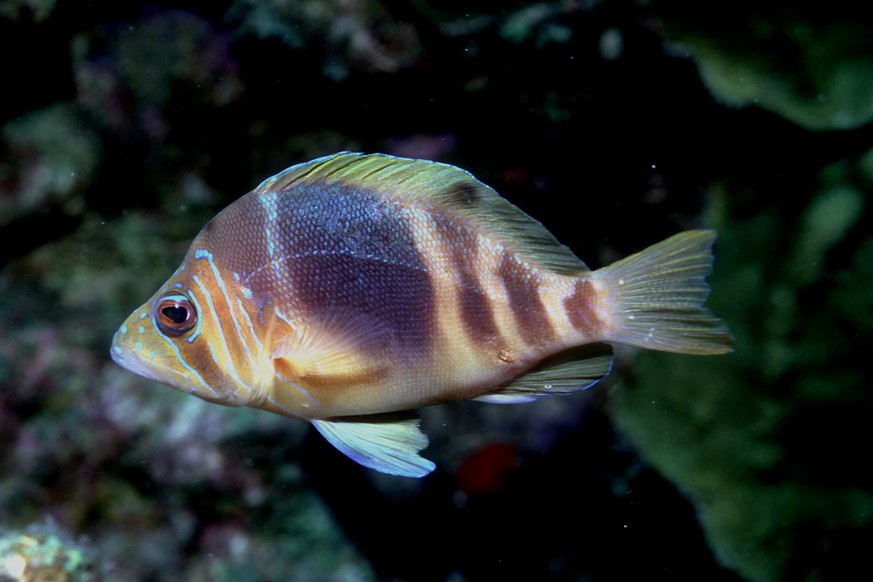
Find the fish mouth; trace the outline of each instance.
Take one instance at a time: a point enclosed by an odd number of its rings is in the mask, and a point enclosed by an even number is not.
[[[117,331],[110,346],[110,355],[113,361],[128,371],[145,378],[193,395],[208,401],[225,403],[217,392],[208,386],[203,390],[192,384],[191,380],[186,374],[163,363],[159,357],[155,357],[154,353],[144,353],[139,344],[134,344]]]
[[[169,384],[169,378],[163,372],[162,367],[152,359],[146,359],[142,354],[137,351],[125,348],[120,340],[118,331],[114,336],[110,349],[110,357],[120,366],[133,373],[158,382]]]

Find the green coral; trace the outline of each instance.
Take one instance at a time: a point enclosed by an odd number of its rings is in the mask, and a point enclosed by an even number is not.
[[[870,411],[867,390],[873,379],[856,361],[873,339],[873,305],[873,238],[865,235],[858,243],[859,221],[869,190],[856,179],[861,164],[838,163],[825,168],[789,238],[785,237],[784,218],[771,209],[740,220],[731,217],[745,198],[725,186],[713,188],[712,220],[720,226],[712,306],[736,332],[736,352],[720,359],[685,359],[642,352],[635,362],[633,378],[614,395],[613,409],[620,426],[630,434],[644,455],[694,500],[709,541],[721,561],[751,580],[828,580],[839,572],[870,570],[847,550],[847,539],[873,541],[873,493],[853,466],[856,443],[869,442],[873,433],[863,420]],[[818,432],[818,422],[831,432]]]
[[[97,135],[86,123],[78,107],[69,103],[57,103],[46,108],[31,112],[6,124],[0,132],[3,156],[0,162],[0,226],[26,215],[45,211],[47,207],[58,206],[67,214],[73,215],[83,212],[85,205],[83,194],[98,166],[101,150]]]
[[[819,8],[783,7],[777,3],[757,3],[752,10],[734,2],[702,4],[677,0],[655,0],[654,4],[668,37],[693,56],[704,82],[716,98],[734,107],[757,106],[772,111],[807,129],[816,130],[841,130],[857,128],[873,120],[873,41],[867,18],[857,12],[859,5],[829,6],[830,13],[838,16],[823,18]]]
[[[45,21],[51,16],[56,7],[57,0],[0,0],[0,17],[16,21],[30,21],[38,23]]]

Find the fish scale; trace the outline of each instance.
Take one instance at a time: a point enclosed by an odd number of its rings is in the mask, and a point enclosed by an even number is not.
[[[141,308],[135,311],[114,335],[110,355],[126,369],[210,401],[231,406],[246,405],[310,421],[333,445],[359,463],[390,474],[421,477],[435,467],[418,453],[429,443],[418,427],[417,408],[463,398],[510,404],[571,393],[590,386],[609,372],[613,356],[608,342],[682,353],[715,354],[730,351],[732,339],[725,325],[702,306],[709,290],[705,280],[711,269],[714,231],[684,232],[603,269],[592,271],[543,227],[463,170],[436,162],[344,152],[294,166],[270,178],[216,215],[193,241],[179,269]]]

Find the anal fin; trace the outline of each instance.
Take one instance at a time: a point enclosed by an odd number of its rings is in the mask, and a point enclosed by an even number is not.
[[[596,343],[569,349],[547,359],[528,372],[514,379],[509,383],[493,391],[478,396],[473,400],[503,404],[525,403],[544,397],[566,395],[589,387],[610,372],[612,364],[612,349],[608,344]]]
[[[428,446],[429,440],[419,428],[419,419],[415,416],[400,414],[385,414],[362,417],[350,417],[333,420],[312,420],[313,425],[333,446],[352,459],[365,466],[387,474],[410,477],[423,477],[435,469],[433,462],[420,456],[418,452]]]

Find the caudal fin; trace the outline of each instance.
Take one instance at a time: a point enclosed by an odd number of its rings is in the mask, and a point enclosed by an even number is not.
[[[711,273],[713,258],[711,247],[717,235],[714,230],[694,230],[680,233],[594,273],[608,310],[606,341],[622,343],[655,350],[704,355],[731,352],[733,339],[725,323],[716,317],[703,305],[711,289],[704,278]]]

